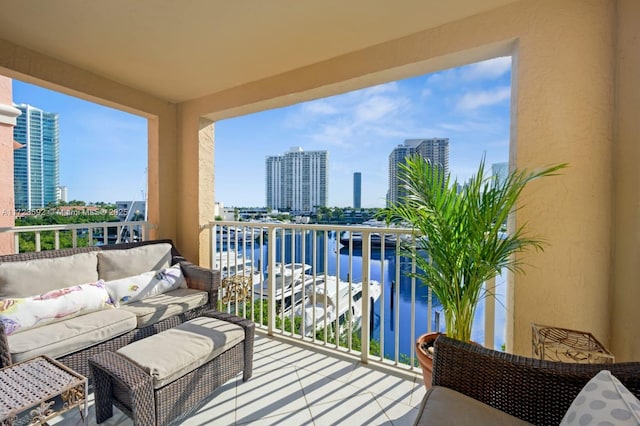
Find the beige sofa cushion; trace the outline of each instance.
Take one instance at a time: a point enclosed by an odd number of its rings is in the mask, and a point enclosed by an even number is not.
[[[420,407],[418,416],[414,422],[414,426],[435,425],[440,426],[444,425],[505,426],[522,426],[531,424],[506,413],[460,393],[445,387],[435,386],[427,392]]]
[[[110,309],[102,311],[94,312],[60,322],[28,330],[8,336],[8,341],[13,361],[18,362],[43,354],[56,358],[81,350],[131,331],[136,328],[136,317],[132,313],[118,309]]]
[[[99,278],[109,281],[137,275],[147,271],[158,270],[169,267],[172,258],[171,253],[171,244],[165,243],[151,244],[128,249],[112,250],[107,250],[98,252],[98,270]]]
[[[208,300],[208,293],[199,290],[179,288],[175,290],[121,306],[117,309],[129,311],[137,316],[137,327],[141,328],[152,325],[160,321],[175,315],[183,313],[187,311],[206,304]]]
[[[160,333],[132,343],[118,350],[119,354],[136,364],[153,377],[155,390],[162,387],[203,365],[244,340],[244,331],[242,327],[225,321],[206,317],[199,317]]]
[[[97,257],[96,252],[91,252],[50,259],[37,259],[26,261],[0,263],[0,298],[22,298],[45,293],[53,290],[96,281],[98,280]]]

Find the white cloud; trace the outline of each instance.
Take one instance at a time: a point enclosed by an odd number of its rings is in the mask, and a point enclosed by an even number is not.
[[[351,92],[354,96],[367,98],[366,97],[388,93],[396,93],[399,91],[399,87],[398,83],[394,81],[395,82],[390,82],[374,86],[357,91]]]
[[[481,107],[493,105],[510,99],[510,87],[506,86],[502,86],[491,90],[474,91],[466,93],[457,103],[457,108],[463,110],[473,110]]]
[[[367,99],[355,106],[354,117],[358,123],[366,123],[379,120],[401,109],[408,101],[404,98],[395,98],[380,96],[374,96]]]
[[[421,93],[421,96],[424,97],[428,97],[432,94],[432,90],[428,88],[424,88]]]
[[[511,69],[511,57],[501,57],[469,65],[461,69],[461,78],[466,81],[475,80],[494,79],[501,76],[506,73]]]
[[[306,114],[319,115],[332,115],[337,113],[338,109],[333,105],[329,102],[325,100],[319,100],[315,101],[308,102],[302,105],[302,112]]]

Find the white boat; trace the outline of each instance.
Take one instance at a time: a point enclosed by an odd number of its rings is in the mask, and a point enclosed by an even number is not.
[[[311,265],[300,263],[289,263],[285,264],[279,262],[274,265],[275,273],[275,288],[274,297],[278,312],[284,309],[287,313],[294,306],[300,303],[302,299],[302,288],[309,289],[313,282],[312,278],[309,274],[312,269]],[[264,280],[261,285],[254,285],[254,294],[256,298],[267,298],[268,294],[268,281]]]
[[[376,232],[370,234],[370,242],[372,248],[381,248],[384,242],[385,249],[395,249],[396,245],[397,237],[395,234],[381,234]],[[363,236],[362,232],[349,232],[347,231],[340,236],[339,240],[342,245],[346,247],[351,246],[355,248],[361,248],[363,244]]]
[[[234,252],[225,252],[227,251],[218,253],[214,257],[214,265],[213,269],[221,271],[221,277],[224,278],[237,275],[246,276],[251,276],[251,285],[259,285],[263,280],[263,275],[259,268],[253,265],[252,259],[245,258],[240,254],[238,255]]]
[[[361,324],[362,310],[362,283],[349,283],[338,279],[334,276],[318,276],[307,295],[304,304],[299,306],[295,310],[295,315],[302,317],[301,334],[311,336],[315,330],[320,330],[327,326],[335,324],[337,319],[339,326],[344,326],[351,322],[353,329],[357,329]],[[369,296],[373,303],[381,296],[381,284],[372,279],[369,283]]]
[[[259,228],[241,227],[234,228],[225,226],[219,229],[215,233],[217,243],[228,243],[233,244],[237,242],[239,244],[245,244],[258,239],[262,231]]]

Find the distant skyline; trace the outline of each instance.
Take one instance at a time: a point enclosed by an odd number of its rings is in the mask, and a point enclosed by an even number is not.
[[[362,207],[383,207],[388,186],[388,155],[406,139],[442,137],[450,139],[450,171],[461,182],[473,175],[484,153],[488,164],[508,161],[509,144],[511,58],[504,57],[430,74],[388,83],[336,96],[220,121],[215,124],[215,200],[229,207],[265,206],[265,157],[279,155],[296,145],[306,150],[329,150],[329,206],[347,207],[353,204],[353,172],[362,172]],[[147,146],[147,120],[140,117],[14,80],[13,89],[14,104],[26,103],[46,111],[60,114],[60,185],[68,186],[68,200],[77,199],[89,202],[142,199],[146,190]]]
[[[216,200],[227,206],[264,206],[264,158],[270,155],[278,155],[294,146],[299,146],[306,150],[329,150],[329,206],[347,207],[353,204],[353,172],[362,172],[362,207],[384,207],[388,181],[388,158],[393,149],[406,139],[429,138],[450,138],[450,172],[462,182],[474,174],[484,153],[487,164],[508,161],[509,142],[511,57],[504,57],[439,72],[397,81],[339,95],[216,122]]]

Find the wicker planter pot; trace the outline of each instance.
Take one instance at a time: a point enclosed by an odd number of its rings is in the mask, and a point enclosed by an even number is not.
[[[427,390],[431,389],[433,365],[433,358],[432,354],[423,349],[425,342],[428,346],[432,346],[437,337],[443,334],[439,332],[431,332],[419,336],[416,342],[416,353],[422,370],[424,383]]]

